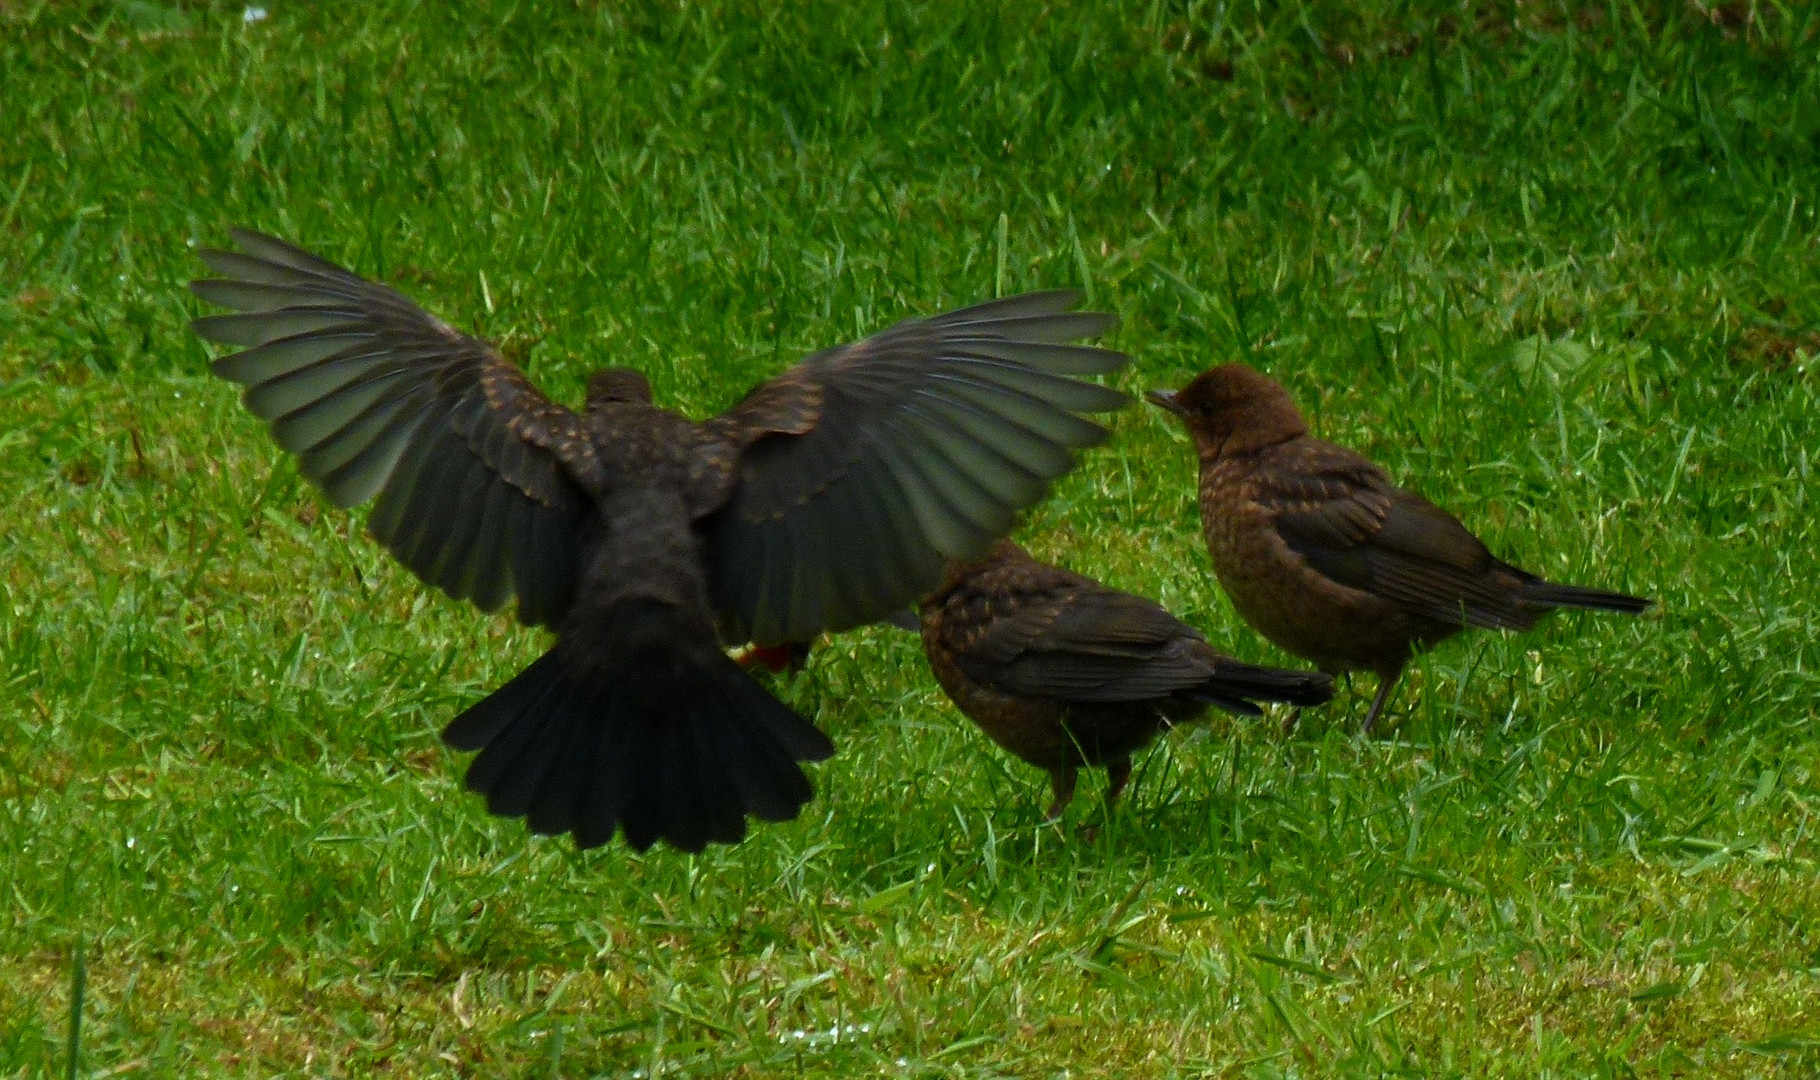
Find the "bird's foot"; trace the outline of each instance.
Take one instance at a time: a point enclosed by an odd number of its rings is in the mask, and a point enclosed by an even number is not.
[[[750,645],[735,655],[734,659],[743,668],[749,670],[760,668],[774,674],[796,674],[805,669],[811,645],[806,642],[788,642],[776,645]]]

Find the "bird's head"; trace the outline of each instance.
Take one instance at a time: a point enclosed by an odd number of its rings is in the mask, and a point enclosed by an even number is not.
[[[1242,364],[1230,363],[1211,368],[1177,391],[1151,390],[1146,396],[1149,401],[1181,417],[1194,439],[1201,458],[1212,460],[1224,455],[1275,444],[1306,433],[1306,425],[1292,398],[1280,383]]]
[[[608,368],[596,372],[590,377],[587,386],[587,401],[590,407],[600,404],[617,403],[649,404],[652,400],[650,386],[645,376],[638,371],[626,368]]]

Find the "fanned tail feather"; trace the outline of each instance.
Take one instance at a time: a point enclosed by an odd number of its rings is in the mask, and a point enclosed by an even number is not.
[[[659,839],[683,851],[698,852],[711,842],[734,843],[744,838],[747,815],[771,822],[793,819],[813,792],[797,762],[825,759],[834,749],[824,734],[769,693],[716,648],[693,663],[679,654],[655,664],[635,655],[615,665],[560,639],[557,645],[498,690],[453,719],[442,735],[452,748],[480,751],[467,773],[467,788],[485,795],[490,813],[525,817],[532,832],[549,835],[570,832],[581,849],[605,844],[620,830],[634,849],[643,850]]]

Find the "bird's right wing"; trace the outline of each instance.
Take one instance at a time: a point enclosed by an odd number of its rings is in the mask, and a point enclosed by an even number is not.
[[[1331,581],[1388,599],[1419,615],[1445,623],[1481,627],[1522,629],[1534,624],[1536,614],[1522,606],[1497,570],[1500,566],[1481,541],[1451,515],[1422,497],[1393,485],[1381,469],[1353,451],[1309,439],[1293,452],[1260,467],[1248,480],[1250,498],[1274,512],[1275,528],[1285,543]]]
[[[1050,291],[1008,298],[929,318],[904,321],[860,342],[817,354],[762,385],[730,411],[706,424],[719,445],[739,448],[731,492],[725,504],[705,521],[711,586],[729,638],[765,644],[809,640],[822,630],[842,630],[886,617],[939,584],[944,558],[974,558],[1013,527],[1017,513],[1039,501],[1074,462],[1074,451],[1103,441],[1104,429],[1076,414],[1109,411],[1129,403],[1123,394],[1073,377],[1114,372],[1128,360],[1120,352],[1066,343],[1104,333],[1115,323],[1112,315],[1071,311],[1076,294]]]
[[[1204,643],[1197,634],[1154,602],[1048,566],[1049,581],[1017,581],[1014,575],[1002,583],[984,580],[976,586],[990,595],[990,603],[964,605],[977,615],[946,624],[947,646],[961,670],[977,683],[1014,696],[1086,702],[1120,702],[1149,700],[1204,683],[1212,672]]]
[[[549,401],[486,343],[455,331],[391,289],[365,280],[288,243],[248,230],[231,232],[243,252],[202,250],[201,259],[222,278],[191,282],[195,294],[239,313],[198,318],[192,326],[206,340],[246,349],[214,361],[215,373],[246,386],[245,405],[269,423],[276,442],[299,458],[301,471],[341,507],[378,497],[368,527],[409,569],[430,584],[491,611],[516,594],[522,622],[553,626],[567,610],[574,590],[588,506],[561,462],[593,454],[576,414]]]

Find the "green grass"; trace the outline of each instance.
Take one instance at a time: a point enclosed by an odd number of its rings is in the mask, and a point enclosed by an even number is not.
[[[1820,422],[1820,17],[1805,5],[1302,4],[902,5],[497,5],[452,16],[432,5],[274,5],[249,25],[240,6],[80,5],[0,2],[0,1033],[1,1076],[1814,1076],[1820,1069],[1819,572],[1813,473]],[[487,817],[436,736],[442,722],[537,655],[542,638],[428,593],[302,483],[187,332],[192,252],[239,222],[283,234],[398,284],[448,320],[494,337],[552,393],[574,401],[593,366],[638,366],[664,401],[701,416],[809,350],[994,292],[1079,283],[1121,316],[1132,392],[1240,357],[1286,380],[1325,435],[1370,453],[1525,567],[1659,598],[1644,620],[1564,614],[1529,635],[1454,640],[1413,666],[1382,740],[1352,736],[1365,701],[1346,694],[1287,739],[1273,722],[1219,721],[1159,745],[1108,821],[1090,784],[1061,831],[1041,824],[1044,778],[991,746],[943,701],[907,635],[847,634],[780,690],[838,741],[804,818],[703,856],[573,848]],[[1161,600],[1245,659],[1285,660],[1239,624],[1212,581],[1194,517],[1190,451],[1156,410],[1131,409],[1022,533],[1039,553]]]

